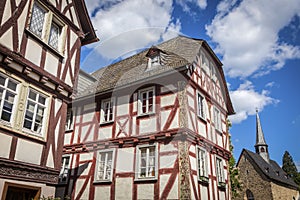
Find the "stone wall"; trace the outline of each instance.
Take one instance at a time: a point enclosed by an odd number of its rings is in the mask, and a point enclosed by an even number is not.
[[[273,195],[273,199],[276,200],[288,200],[298,199],[299,195],[299,192],[296,190],[281,186],[277,184],[273,183],[271,183],[271,186]]]
[[[254,199],[263,200],[273,200],[271,187],[271,183],[266,179],[266,177],[261,176],[256,170],[250,161],[244,156],[246,155],[242,155],[240,159],[238,167],[240,175],[240,180],[242,184],[242,191],[240,191],[240,193],[239,197],[233,198],[231,199],[238,200],[247,200],[246,191],[249,190],[253,193]]]

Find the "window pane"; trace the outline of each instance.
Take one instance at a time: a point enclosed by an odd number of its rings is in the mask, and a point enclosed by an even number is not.
[[[0,85],[4,86],[5,84],[5,80],[6,78],[1,75],[0,76]]]
[[[32,123],[32,121],[25,119],[24,124],[23,126],[28,129],[31,129]]]
[[[58,48],[58,42],[60,33],[60,29],[58,25],[54,23],[52,23],[50,31],[49,42],[48,40],[49,45],[50,45],[56,49]]]
[[[46,98],[40,95],[39,96],[38,102],[44,105],[45,105]]]
[[[31,90],[30,90],[29,94],[29,98],[33,100],[37,100],[36,99],[37,94]]]
[[[34,112],[35,104],[32,102],[28,102],[27,109],[28,112],[29,110],[32,114]]]
[[[42,116],[44,115],[44,108],[40,106],[38,106],[37,113],[37,115]]]
[[[42,35],[43,26],[44,22],[45,14],[46,12],[40,6],[35,3],[33,6],[31,19],[30,24],[30,25],[29,29],[38,36],[41,37]]]
[[[8,88],[14,91],[16,91],[17,84],[16,83],[11,81],[10,79],[8,82]]]
[[[3,91],[2,87],[1,89],[0,87],[0,99],[2,99]]]
[[[9,122],[11,117],[11,113],[9,112],[3,111],[1,117],[1,119]]]

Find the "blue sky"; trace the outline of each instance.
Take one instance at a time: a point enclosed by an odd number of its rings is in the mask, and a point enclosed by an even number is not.
[[[213,49],[222,62],[232,101],[237,115],[229,117],[233,124],[230,130],[234,147],[234,155],[236,160],[243,148],[254,151],[255,137],[255,110],[258,108],[266,140],[269,146],[270,158],[276,160],[281,166],[283,153],[287,150],[292,156],[296,164],[300,167],[300,81],[299,77],[300,71],[300,0],[268,0],[264,1],[256,0],[228,0],[218,1],[196,0],[85,0],[100,42],[82,47],[81,68],[88,72],[92,72],[111,63],[115,60],[122,59],[152,45],[174,37],[179,34],[197,38],[205,39]]]

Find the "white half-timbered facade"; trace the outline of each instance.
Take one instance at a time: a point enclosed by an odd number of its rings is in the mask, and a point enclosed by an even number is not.
[[[38,199],[43,196],[55,196],[55,186],[58,182],[59,173],[61,168],[62,154],[68,104],[71,102],[73,93],[76,86],[79,70],[80,52],[81,46],[98,40],[92,26],[83,0],[0,0],[0,7],[0,199]]]
[[[64,195],[68,195],[73,199],[191,199],[212,200],[216,199],[230,200],[228,160],[230,156],[227,123],[227,117],[234,113],[223,72],[222,65],[206,42],[202,40],[179,36],[126,59],[94,72],[89,80],[95,79],[93,84],[82,84],[81,88],[86,88],[72,104],[72,114],[70,130],[65,132],[64,159],[66,163],[62,171],[66,172],[62,177],[66,186],[60,190]]]

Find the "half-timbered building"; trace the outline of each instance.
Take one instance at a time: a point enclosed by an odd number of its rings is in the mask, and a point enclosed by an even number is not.
[[[2,200],[21,199],[38,199],[43,196],[55,196],[55,186],[58,182],[61,165],[61,159],[65,129],[68,104],[71,100],[79,71],[80,53],[81,46],[98,40],[92,26],[83,0],[0,0],[0,7],[0,196]]]
[[[234,113],[223,72],[221,63],[205,40],[179,36],[175,38],[148,49],[121,61],[110,65],[91,74],[89,79],[86,73],[81,79],[86,81],[81,83],[82,91],[73,103],[70,112],[69,130],[65,132],[62,177],[65,186],[59,189],[62,196],[68,195],[73,199],[198,199],[206,200],[230,199],[228,160],[230,156],[227,123],[227,117]]]

